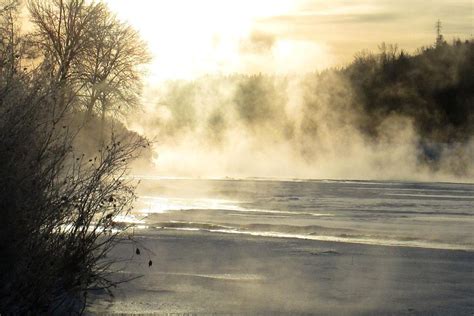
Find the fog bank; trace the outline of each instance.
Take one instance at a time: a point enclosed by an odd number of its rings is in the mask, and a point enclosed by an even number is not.
[[[471,42],[452,46],[446,44],[445,48],[429,48],[414,56],[408,56],[393,46],[382,46],[380,55],[365,53],[357,56],[354,63],[343,69],[300,75],[276,76],[262,75],[205,76],[193,81],[170,81],[147,91],[146,99],[151,100],[145,113],[139,113],[130,125],[156,141],[153,174],[164,176],[205,177],[243,177],[423,180],[430,181],[471,181],[474,177],[474,141],[471,124],[472,120],[470,82],[462,76],[473,50]],[[446,60],[452,64],[445,68],[438,59]],[[436,81],[440,76],[444,76],[444,82]],[[422,67],[433,69],[430,73]]]

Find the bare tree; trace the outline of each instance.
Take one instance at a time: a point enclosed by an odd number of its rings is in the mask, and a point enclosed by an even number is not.
[[[141,85],[142,66],[148,63],[150,59],[145,45],[135,30],[120,21],[101,3],[88,3],[84,0],[29,0],[29,7],[36,29],[36,35],[44,50],[45,56],[45,62],[51,63],[53,72],[52,76],[61,87],[66,80],[71,85],[68,89],[73,89],[75,95],[81,98],[81,102],[76,103],[86,111],[85,117],[88,121],[94,113],[100,114],[104,123],[106,113],[113,110],[113,114],[120,114],[125,110],[138,104]]]
[[[129,212],[134,197],[134,184],[126,179],[127,165],[149,143],[137,135],[114,135],[92,158],[79,153],[73,143],[82,127],[68,124],[77,117],[84,98],[83,93],[90,83],[86,79],[84,58],[89,54],[97,24],[106,8],[100,4],[88,4],[79,0],[29,1],[32,20],[37,26],[34,36],[36,53],[40,60],[33,69],[22,68],[22,61],[28,59],[28,52],[21,43],[30,41],[29,37],[16,31],[16,2],[11,1],[0,9],[0,56],[3,60],[0,64],[0,272],[0,314],[23,314],[81,312],[85,306],[87,291],[93,288],[109,289],[115,283],[110,277],[112,261],[107,261],[106,254],[117,242],[128,242],[126,230],[115,223],[115,216]]]
[[[34,39],[42,54],[42,62],[44,70],[49,76],[49,81],[54,85],[53,89],[55,93],[51,113],[54,118],[61,117],[67,112],[72,110],[72,105],[78,106],[78,102],[75,102],[83,85],[80,81],[80,75],[78,71],[81,61],[86,55],[86,49],[91,41],[91,33],[94,28],[94,23],[99,15],[102,7],[96,4],[86,4],[86,0],[33,0],[27,2],[32,22],[35,27]]]
[[[0,70],[4,76],[7,71],[7,78],[12,76],[17,66],[17,35],[16,37],[17,27],[15,24],[15,17],[17,13],[18,4],[17,1],[2,1],[0,4],[0,43]]]
[[[45,60],[51,67],[51,77],[55,82],[62,83],[68,81],[68,83],[76,83],[80,78],[78,71],[82,59],[86,57],[86,52],[87,48],[91,43],[92,38],[91,34],[97,25],[95,23],[100,15],[104,7],[98,4],[87,4],[85,0],[30,0],[28,4],[31,20],[35,26],[37,40],[43,51]]]
[[[98,22],[99,26],[93,36],[93,42],[88,49],[88,58],[84,60],[84,67],[83,72],[84,78],[88,85],[86,87],[91,100],[86,111],[90,114],[95,110],[103,115],[106,112],[113,109],[115,112],[136,106],[138,104],[141,85],[142,66],[149,62],[150,58],[145,45],[136,31],[129,26],[121,22],[107,10],[102,10],[103,14]]]

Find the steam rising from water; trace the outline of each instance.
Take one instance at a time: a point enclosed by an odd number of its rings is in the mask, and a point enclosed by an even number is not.
[[[363,179],[401,179],[436,181],[470,181],[474,174],[474,142],[472,138],[464,144],[440,144],[435,168],[430,168],[424,161],[421,139],[411,118],[395,114],[383,117],[375,128],[377,137],[369,136],[361,131],[361,126],[366,125],[368,118],[355,100],[354,93],[346,80],[334,73],[329,72],[318,76],[289,76],[285,77],[255,76],[205,77],[192,82],[179,81],[169,82],[147,92],[147,99],[152,100],[145,116],[140,115],[135,127],[157,140],[154,175],[194,177],[253,177]]]

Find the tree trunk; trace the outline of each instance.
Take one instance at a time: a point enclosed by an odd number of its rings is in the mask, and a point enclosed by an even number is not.
[[[105,138],[104,140],[105,134],[105,117],[106,109],[106,105],[105,101],[102,105],[101,117],[101,121],[100,142],[100,146],[103,147],[105,142]]]

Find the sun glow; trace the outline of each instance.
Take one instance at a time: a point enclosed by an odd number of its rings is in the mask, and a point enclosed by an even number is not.
[[[255,30],[255,20],[268,17],[282,15],[294,9],[298,1],[286,0],[265,0],[255,1],[247,0],[235,1],[203,0],[199,1],[183,0],[166,1],[136,0],[132,3],[128,0],[108,0],[111,8],[122,18],[138,29],[148,44],[154,58],[150,73],[152,81],[158,80],[182,78],[188,79],[209,73],[257,72],[268,70],[255,66],[262,64],[261,60],[254,60],[261,58],[276,62],[281,56],[281,44],[276,46],[276,51],[269,51],[260,56],[242,56],[241,45],[244,40],[249,38]],[[288,41],[283,44],[287,46]]]
[[[355,2],[345,1],[303,0],[105,0],[119,17],[138,29],[147,43],[154,58],[149,77],[151,83],[169,79],[191,79],[207,74],[252,73],[294,73],[320,70],[333,66],[340,66],[352,60],[355,53],[363,49],[376,50],[380,42],[395,43],[409,52],[433,40],[433,21],[439,17],[451,27],[445,29],[445,36],[466,38],[471,32],[472,11],[467,0],[459,0],[448,3],[438,0],[431,6],[426,7],[421,3],[413,3],[414,7],[411,11],[397,2],[367,0]],[[423,15],[412,16],[413,12],[426,11]],[[455,12],[456,18],[446,16]],[[256,43],[251,40],[261,41]]]

